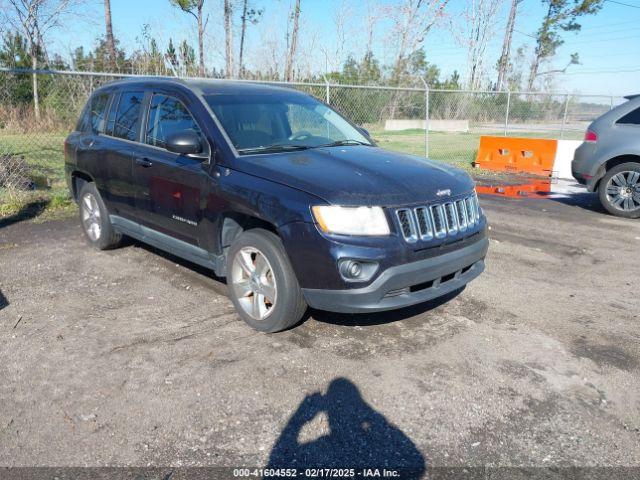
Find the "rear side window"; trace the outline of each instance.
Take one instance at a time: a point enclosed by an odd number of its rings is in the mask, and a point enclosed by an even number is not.
[[[623,124],[640,125],[640,108],[638,108],[628,113],[615,122],[618,124]]]
[[[113,136],[119,138],[134,141],[138,140],[138,128],[141,111],[142,101],[144,96],[144,92],[123,92],[120,97],[113,126]]]
[[[159,95],[153,95],[149,111],[149,115],[146,133],[146,143],[157,147],[166,148],[166,140],[171,134],[187,130],[194,130],[202,139],[202,132],[188,110],[178,99],[169,96]]]
[[[109,94],[105,93],[106,94],[97,94],[91,97],[84,115],[77,126],[77,130],[82,131],[96,133],[104,133],[106,117],[106,111],[109,98]]]

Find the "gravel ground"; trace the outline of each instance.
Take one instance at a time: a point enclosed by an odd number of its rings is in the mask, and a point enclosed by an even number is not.
[[[594,195],[583,194],[568,200],[510,200],[492,197],[481,198],[491,224],[491,243],[486,272],[456,297],[401,311],[375,315],[349,316],[312,311],[302,326],[271,336],[252,331],[239,320],[225,294],[225,285],[206,271],[136,242],[110,252],[95,252],[86,245],[77,220],[15,223],[0,229],[0,465],[9,466],[201,466],[263,466],[267,465],[412,466],[514,465],[519,466],[640,466],[640,301],[637,288],[640,222],[614,218],[597,209]]]

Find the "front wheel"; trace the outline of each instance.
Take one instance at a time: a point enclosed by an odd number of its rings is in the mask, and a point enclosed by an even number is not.
[[[614,215],[627,218],[640,218],[640,164],[631,162],[616,166],[607,172],[600,182],[599,193],[600,200],[605,209]]]
[[[230,297],[240,317],[249,325],[255,329],[266,332],[275,332],[287,329],[299,322],[307,308],[299,285],[281,241],[274,233],[261,229],[253,229],[244,232],[235,240],[229,249],[227,257],[227,281]]]

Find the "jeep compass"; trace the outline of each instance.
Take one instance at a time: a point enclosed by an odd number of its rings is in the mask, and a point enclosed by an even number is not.
[[[89,243],[98,249],[114,248],[125,234],[212,270],[227,280],[230,297],[241,318],[255,329],[268,332],[283,330],[299,322],[308,306],[335,312],[374,312],[409,306],[454,292],[482,273],[488,245],[485,220],[470,177],[459,169],[419,157],[379,149],[366,132],[314,97],[286,88],[240,82],[140,78],[107,84],[92,93],[74,131],[65,141],[65,166],[68,185],[79,206],[80,220]]]

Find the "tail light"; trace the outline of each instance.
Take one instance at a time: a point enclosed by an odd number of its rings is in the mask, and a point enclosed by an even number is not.
[[[594,131],[590,130],[587,130],[585,134],[584,140],[585,142],[594,143],[597,141],[597,135]]]

